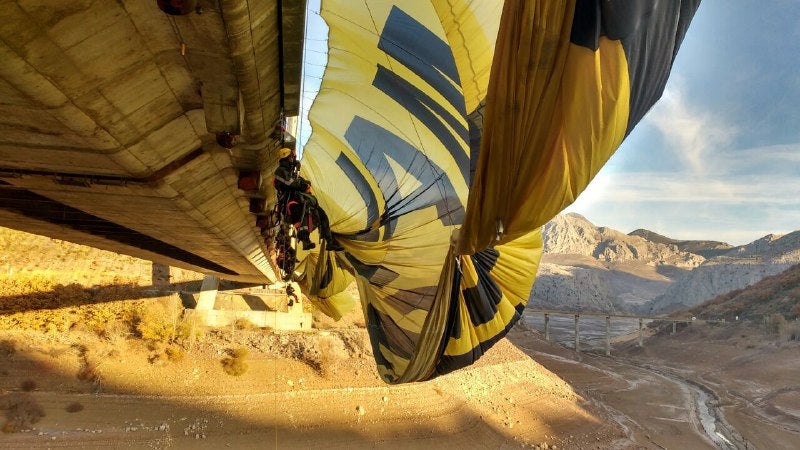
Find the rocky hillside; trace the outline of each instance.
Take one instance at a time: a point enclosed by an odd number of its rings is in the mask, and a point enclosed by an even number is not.
[[[639,236],[629,235],[607,227],[597,227],[582,216],[572,213],[557,216],[543,227],[544,253],[573,254],[586,255],[605,262],[635,261],[656,265],[667,265],[684,268],[695,268],[703,262],[704,258],[696,254],[681,250],[676,244],[655,242]]]
[[[800,317],[800,263],[778,274],[766,277],[748,287],[731,291],[720,295],[709,301],[690,309],[690,313],[702,318],[725,318],[726,320],[747,319],[759,320],[777,313],[787,319],[795,319]]]
[[[645,229],[636,229],[628,235],[641,237],[651,242],[659,243],[669,245],[675,245],[679,250],[695,254],[700,255],[707,259],[722,255],[726,253],[734,247],[724,242],[705,240],[676,240]]]
[[[600,266],[593,266],[589,265],[577,266],[565,264],[541,263],[531,298],[528,304],[529,308],[542,309],[554,309],[583,311],[587,310],[600,311],[612,311],[618,308],[613,304],[614,295],[609,278],[608,270]]]
[[[606,311],[632,311],[665,292],[672,280],[702,263],[703,257],[679,249],[676,245],[651,242],[641,237],[629,235],[607,227],[597,227],[585,218],[577,214],[558,215],[543,228],[543,238],[545,251],[529,303],[530,308]]]
[[[743,246],[733,248],[721,256],[708,260],[672,285],[644,309],[649,312],[659,314],[696,306],[721,294],[749,286],[766,277],[777,274],[800,262],[800,230],[783,236],[770,235]]]

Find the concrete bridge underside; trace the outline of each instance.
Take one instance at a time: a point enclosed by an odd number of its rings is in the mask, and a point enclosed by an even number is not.
[[[277,163],[276,150],[282,146],[281,117],[298,115],[305,2],[298,0],[198,0],[198,10],[179,16],[164,14],[155,0],[75,1],[18,0],[1,2],[0,17],[0,226],[36,233],[235,280],[265,282],[274,279],[256,212],[275,197],[267,183]],[[248,192],[239,189],[239,177],[255,171],[264,174],[259,188]],[[235,146],[217,139],[225,134],[236,135]]]

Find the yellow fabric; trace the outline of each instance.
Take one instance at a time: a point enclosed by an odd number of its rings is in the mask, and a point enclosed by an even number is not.
[[[537,229],[513,241],[495,248],[500,254],[495,266],[490,272],[492,280],[497,283],[503,292],[495,317],[489,322],[476,326],[471,323],[463,293],[464,289],[474,286],[477,280],[477,273],[469,256],[461,256],[461,268],[463,275],[459,297],[459,318],[462,330],[469,330],[458,338],[450,337],[444,355],[453,356],[464,355],[504,331],[510,324],[516,313],[516,306],[526,304],[531,291],[543,249],[541,230]]]
[[[468,128],[464,114],[421,76],[378,46],[386,23],[394,5],[390,2],[370,2],[367,8],[361,2],[337,1],[322,1],[321,12],[329,27],[329,60],[321,88],[309,115],[313,133],[304,150],[303,174],[311,180],[320,203],[328,213],[334,232],[344,236],[373,229],[377,234],[374,241],[338,237],[349,255],[360,263],[377,266],[396,275],[389,283],[374,284],[362,276],[357,277],[365,315],[369,305],[395,328],[406,334],[387,336],[415,340],[428,336],[420,342],[441,341],[441,331],[446,315],[440,314],[437,324],[428,319],[439,281],[448,250],[451,232],[458,224],[454,218],[448,225],[433,205],[403,213],[393,221],[390,237],[386,226],[368,216],[369,207],[363,196],[365,189],[376,199],[378,218],[387,213],[387,204],[380,184],[382,174],[373,173],[359,155],[359,141],[348,140],[348,130],[360,121],[366,122],[408,145],[427,165],[447,174],[458,203],[466,204],[468,188],[460,167],[439,136],[402,104],[374,85],[379,65],[407,82],[457,120],[461,127]],[[418,358],[405,358],[388,346],[378,344],[373,337],[373,345],[391,367],[379,365],[379,370],[388,382],[412,381],[431,374],[438,355],[438,342],[416,345]],[[439,39],[445,41],[445,32],[432,5],[426,2],[397,2],[403,13],[411,17]],[[385,171],[396,178],[398,195],[409,196],[422,182],[389,155]],[[338,164],[345,158],[367,183],[361,186]],[[460,136],[453,134],[461,153],[468,159],[469,144]],[[449,304],[449,298],[435,297],[439,310]],[[374,147],[375,158],[383,158],[379,143],[368,143]],[[411,359],[414,375],[405,375]],[[385,335],[385,330],[372,330],[371,334]],[[432,192],[442,191],[444,187],[433,186]],[[424,302],[418,308],[412,304],[417,301]]]
[[[323,240],[321,253],[310,253],[304,260],[301,267],[306,276],[303,277],[304,289],[309,299],[320,311],[338,321],[345,314],[352,310],[357,301],[345,290],[354,280],[353,276],[339,265],[334,253],[324,251],[325,244]],[[330,266],[332,280],[325,286],[319,286],[326,274],[326,266]]]
[[[519,316],[528,298],[542,252],[540,227],[577,197],[622,140],[627,125],[629,88],[625,56],[621,44],[603,39],[597,52],[569,43],[575,0],[524,1],[507,0],[501,10],[494,0],[373,1],[322,0],[321,13],[329,28],[329,59],[318,96],[309,114],[313,132],[305,148],[302,172],[311,182],[347,255],[335,261],[355,275],[379,374],[389,383],[416,381],[469,364],[504,334]],[[478,170],[469,190],[470,134],[481,132],[470,128],[467,117],[485,103]],[[310,276],[309,289],[320,279],[318,262],[298,266]],[[337,314],[337,305],[324,305],[327,311]],[[458,241],[450,236],[463,224]],[[334,278],[346,276],[343,268]]]
[[[434,0],[432,2],[441,21],[449,44],[457,64],[467,112],[471,113],[486,96],[494,51],[494,45],[500,21],[498,2],[494,0]]]
[[[491,245],[507,242],[542,225],[575,200],[622,141],[627,127],[630,90],[626,59],[620,42],[602,38],[597,52],[569,43],[575,1],[543,2],[507,1],[498,38],[476,177],[471,191],[459,251],[469,254]]]

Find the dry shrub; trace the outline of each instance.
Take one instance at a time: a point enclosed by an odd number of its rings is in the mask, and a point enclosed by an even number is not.
[[[249,331],[254,330],[260,328],[247,318],[241,317],[236,319],[233,325],[236,330],[245,330]]]
[[[14,341],[6,339],[0,341],[0,357],[7,357],[13,355],[16,351],[16,345]]]
[[[223,369],[227,374],[234,376],[240,376],[247,372],[248,368],[248,364],[245,362],[245,358],[249,355],[249,351],[245,348],[237,348],[237,349],[228,350],[229,356],[223,359],[221,362]]]
[[[78,371],[77,376],[78,379],[84,381],[92,382],[94,383],[100,381],[100,375],[98,371],[98,365],[92,361],[84,360],[81,366]]]
[[[796,321],[789,322],[780,314],[772,314],[767,320],[767,330],[769,334],[776,336],[781,340],[800,340],[800,322]]]
[[[81,365],[76,375],[79,380],[93,383],[99,391],[102,379],[99,369],[99,364],[90,353],[89,348],[85,345],[74,345],[78,352],[78,355]]]
[[[148,341],[182,344],[188,341],[195,327],[191,320],[182,320],[183,309],[180,300],[177,296],[170,296],[156,301],[147,305],[138,313],[134,319],[136,330],[141,338]]]
[[[30,379],[27,379],[22,382],[20,386],[23,391],[29,392],[34,390],[37,388],[37,384],[34,380]]]
[[[128,328],[120,323],[117,319],[117,312],[110,309],[102,308],[87,308],[83,316],[82,322],[88,330],[101,337],[110,338],[115,335],[126,334]]]
[[[151,363],[163,363],[167,361],[178,361],[184,358],[185,353],[183,349],[191,346],[198,333],[198,328],[193,318],[183,319],[183,307],[178,296],[170,296],[146,305],[134,318],[135,328],[139,336],[146,341],[152,353],[149,358]]]
[[[12,433],[28,429],[40,420],[45,414],[43,409],[30,394],[8,394],[0,398],[0,409],[6,409],[6,421],[3,427],[2,431],[6,433]]]
[[[767,323],[767,330],[769,334],[774,335],[781,336],[785,335],[786,330],[787,326],[787,322],[783,315],[779,314],[773,314],[768,317]]]
[[[185,352],[183,348],[175,346],[170,346],[165,349],[165,353],[167,357],[170,361],[177,362],[183,360],[185,356]]]
[[[795,321],[790,324],[788,324],[786,332],[787,336],[789,340],[796,340],[800,341],[800,322]]]
[[[185,355],[184,349],[175,345],[166,345],[162,343],[155,343],[153,347],[151,347],[151,353],[148,360],[151,364],[157,365],[161,365],[167,362],[178,362],[184,359]]]
[[[69,413],[75,413],[83,410],[84,408],[82,404],[78,402],[73,402],[71,403],[65,407],[65,411]]]

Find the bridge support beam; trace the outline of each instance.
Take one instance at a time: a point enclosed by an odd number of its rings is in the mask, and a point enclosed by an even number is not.
[[[151,283],[154,288],[159,289],[165,289],[169,287],[170,283],[170,266],[156,262],[152,262],[151,277]]]
[[[203,281],[195,310],[213,310],[219,286],[219,278],[211,275],[205,275]]]
[[[546,341],[550,341],[550,335],[549,324],[550,316],[547,312],[544,315],[544,336]]]
[[[673,334],[673,336],[676,332],[676,323],[674,320],[672,323],[672,329],[671,334]]]
[[[638,342],[638,346],[641,347],[643,346],[643,319],[639,317],[639,331]]]
[[[611,321],[610,320],[610,316],[606,316],[605,318],[606,322],[606,332],[605,336],[606,348],[606,356],[610,356],[611,354],[611,340],[610,325]]]
[[[575,321],[574,326],[574,344],[575,350],[576,352],[580,352],[579,343],[579,321],[580,315],[575,313],[574,318]]]

